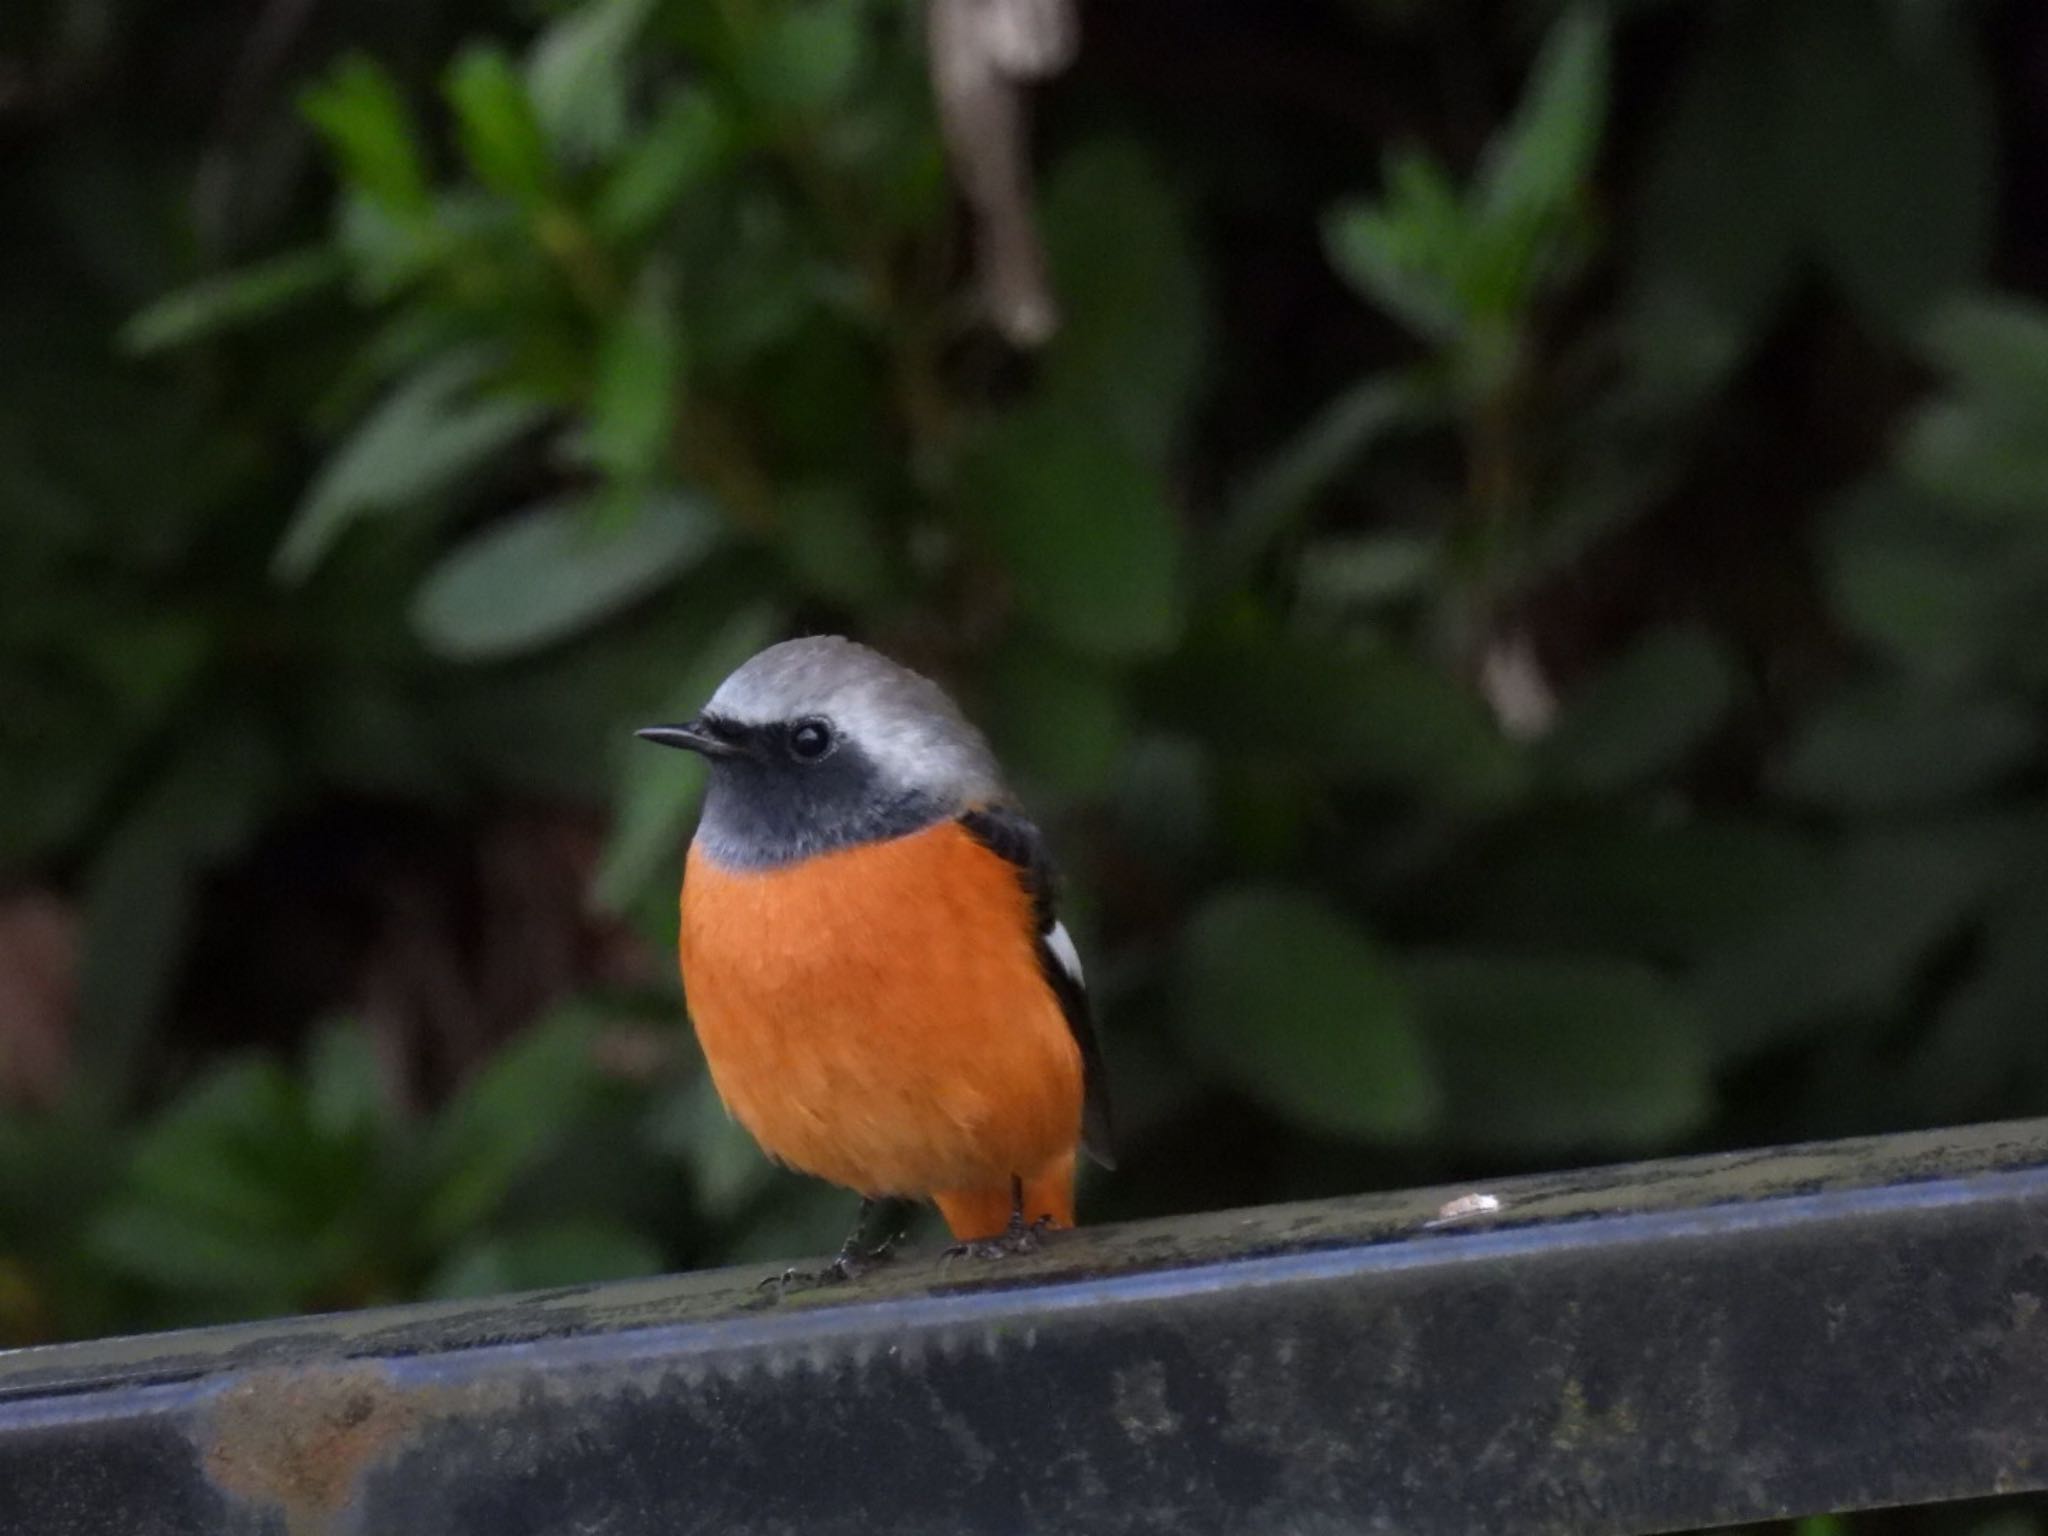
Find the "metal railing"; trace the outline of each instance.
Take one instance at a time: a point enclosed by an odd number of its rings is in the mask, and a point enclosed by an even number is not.
[[[852,1286],[764,1292],[757,1269],[0,1354],[0,1531],[9,1536],[536,1536],[802,1532],[1197,1533],[1640,1533],[1891,1503],[1918,1503],[2048,1486],[2048,1122],[2026,1122],[1084,1230],[1012,1261],[906,1259]]]

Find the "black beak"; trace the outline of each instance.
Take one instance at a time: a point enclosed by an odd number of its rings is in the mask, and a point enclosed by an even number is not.
[[[639,729],[635,734],[640,738],[662,745],[696,752],[710,758],[733,756],[739,752],[739,747],[708,730],[701,722],[693,721],[680,724],[655,726]]]

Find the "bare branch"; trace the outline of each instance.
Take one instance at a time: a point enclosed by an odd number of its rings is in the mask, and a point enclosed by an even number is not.
[[[979,288],[992,322],[1013,345],[1041,345],[1057,328],[1058,314],[1034,217],[1024,82],[1050,77],[1069,65],[1078,50],[1078,27],[1072,0],[929,0],[927,21],[932,74],[941,127],[958,182],[974,216]]]

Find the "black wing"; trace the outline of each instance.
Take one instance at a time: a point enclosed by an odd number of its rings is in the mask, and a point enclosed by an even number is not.
[[[1054,949],[1052,939],[1058,924],[1054,906],[1054,875],[1041,833],[1025,816],[1005,807],[987,807],[964,813],[958,821],[971,836],[1016,868],[1034,905],[1037,950],[1041,970],[1057,998],[1080,1051],[1084,1076],[1082,1146],[1104,1168],[1114,1168],[1113,1139],[1106,1067],[1097,1040],[1085,986]]]

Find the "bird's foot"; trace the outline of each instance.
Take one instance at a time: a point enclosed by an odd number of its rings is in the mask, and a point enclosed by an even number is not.
[[[860,1246],[850,1240],[826,1266],[819,1270],[785,1269],[780,1274],[766,1277],[757,1285],[757,1289],[773,1288],[779,1297],[794,1287],[808,1287],[853,1282],[892,1260],[905,1234],[899,1230],[871,1246]]]
[[[1027,1224],[1017,1214],[1004,1231],[991,1237],[964,1241],[947,1248],[942,1256],[948,1260],[969,1257],[981,1260],[992,1260],[1038,1251],[1045,1234],[1059,1228],[1051,1216],[1042,1216]]]
[[[786,1268],[778,1274],[767,1276],[757,1284],[757,1290],[772,1290],[778,1300],[794,1289],[806,1289],[851,1281],[866,1271],[863,1266],[848,1261],[838,1257],[821,1269]]]
[[[886,1237],[876,1244],[865,1247],[847,1246],[835,1257],[818,1278],[827,1282],[844,1282],[856,1280],[893,1260],[897,1249],[905,1234],[900,1231]]]

